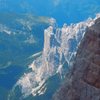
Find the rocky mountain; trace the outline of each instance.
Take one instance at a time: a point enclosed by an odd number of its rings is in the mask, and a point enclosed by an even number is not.
[[[72,67],[73,61],[75,58],[78,47],[79,49],[80,42],[83,38],[86,31],[91,25],[93,25],[97,17],[93,19],[91,18],[90,18],[85,21],[76,24],[72,24],[69,26],[66,24],[64,24],[62,28],[58,28],[56,22],[54,18],[50,19],[51,24],[48,28],[44,30],[44,47],[42,53],[34,60],[32,64],[29,65],[29,70],[21,77],[13,88],[13,89],[9,97],[11,96],[11,98],[16,96],[17,94],[21,98],[25,98],[23,99],[30,97],[31,94],[34,97],[32,98],[37,97],[45,95],[45,93],[49,93],[51,94],[47,94],[51,97],[58,87],[62,82],[66,75],[66,72],[69,72]],[[49,80],[50,83],[53,76],[54,78],[59,77],[58,79],[60,83],[59,82],[58,86],[56,85],[57,88],[53,90],[50,86],[50,85],[47,85]],[[21,94],[19,95],[19,91],[18,93],[15,92],[19,89]],[[53,80],[52,84],[54,84],[56,82]],[[85,48],[81,50],[79,51],[85,50]],[[52,90],[54,92],[48,92]],[[51,85],[51,87],[53,87],[53,85]],[[81,61],[78,62],[81,63]],[[40,98],[36,99],[37,100]],[[98,14],[97,16],[99,16]],[[81,60],[80,58],[79,60]],[[26,100],[28,100],[27,98]]]
[[[100,100],[100,15],[95,21],[93,25],[92,26],[87,28],[83,39],[82,40],[76,54],[75,60],[72,67],[69,72],[68,72],[66,76],[65,81],[61,87],[56,93],[53,98],[53,100]]]

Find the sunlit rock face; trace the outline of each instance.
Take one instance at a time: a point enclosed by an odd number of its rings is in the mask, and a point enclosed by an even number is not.
[[[81,43],[77,52],[75,60],[72,68],[66,76],[65,81],[61,88],[59,89],[55,95],[54,94],[53,100],[100,100],[100,20],[100,16],[98,16],[99,18],[95,19],[95,22],[91,27],[87,28],[84,38]]]
[[[35,59],[32,64],[29,65],[29,69],[32,69],[29,72],[22,76],[16,84],[13,90],[18,86],[20,87],[22,94],[21,98],[25,98],[29,96],[30,95],[37,96],[35,95],[40,95],[44,94],[48,87],[46,85],[46,80],[51,77],[57,74],[59,75],[61,80],[65,78],[65,73],[70,69],[73,62],[73,60],[80,42],[84,36],[85,30],[86,32],[87,27],[88,27],[95,23],[94,22],[95,19],[89,18],[89,19],[83,22],[78,23],[76,24],[72,24],[69,26],[66,24],[64,24],[62,28],[58,28],[55,20],[53,19],[49,20],[51,21],[51,26],[44,30],[44,47],[41,56]]]

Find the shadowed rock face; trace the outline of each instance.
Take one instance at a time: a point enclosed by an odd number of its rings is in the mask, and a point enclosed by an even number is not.
[[[68,74],[67,75],[64,83],[60,89],[59,89],[55,95],[54,94],[53,100],[100,100],[100,18],[98,18],[95,22],[95,24],[88,28],[84,37],[77,52],[76,58],[72,68]]]

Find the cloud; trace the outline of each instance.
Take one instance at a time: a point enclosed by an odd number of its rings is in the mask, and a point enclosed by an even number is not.
[[[54,6],[58,6],[60,4],[61,0],[52,0],[54,5]]]

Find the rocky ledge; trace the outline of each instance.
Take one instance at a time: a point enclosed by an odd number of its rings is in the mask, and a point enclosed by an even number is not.
[[[53,97],[53,100],[100,100],[100,18],[98,18],[97,20],[96,18],[94,25],[88,28],[85,34],[84,38],[81,43],[77,52],[76,58],[72,68],[69,73],[67,73],[65,81],[61,88],[57,91]]]

